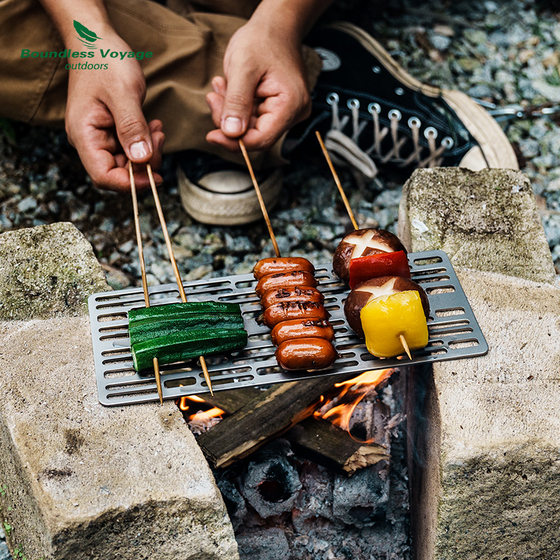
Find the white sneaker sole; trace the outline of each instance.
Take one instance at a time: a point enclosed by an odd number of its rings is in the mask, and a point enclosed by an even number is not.
[[[227,186],[219,192],[204,189],[189,180],[181,168],[177,171],[179,191],[183,207],[192,218],[199,222],[211,225],[241,225],[256,221],[262,218],[262,214],[258,200],[248,174],[248,188],[240,192],[222,192],[228,190]],[[278,200],[282,185],[282,174],[280,170],[275,170],[266,180],[259,184],[265,204],[268,210],[272,209]]]

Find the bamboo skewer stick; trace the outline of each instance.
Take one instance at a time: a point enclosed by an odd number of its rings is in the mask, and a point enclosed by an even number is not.
[[[316,130],[316,135],[326,160],[332,174],[337,187],[342,198],[348,214],[355,230],[359,229],[359,227],[353,213],[348,200],[344,191],[329,154],[322,139],[320,132]]]
[[[407,342],[403,334],[400,334],[399,337],[401,343],[406,353],[410,360],[412,360],[412,356]]]
[[[274,249],[276,257],[280,257],[280,251],[273,231],[272,226],[261,191],[255,176],[246,148],[242,139],[239,139],[239,145],[244,158],[252,180],[263,216],[265,220]]]
[[[129,170],[130,184],[133,206],[133,212],[138,250],[141,270],[142,283],[145,303],[145,307],[150,307],[150,302],[147,282],[142,240],[140,226],[139,217],[137,196],[133,171],[131,162],[129,162]],[[161,406],[163,404],[163,400],[161,378],[158,359],[154,356],[153,360],[153,364],[158,394]]]
[[[319,131],[315,131],[318,140],[325,158],[329,167],[337,187],[343,200],[345,206],[350,219],[355,230],[359,230],[359,227],[342,186],[340,180],[332,162],[331,158],[322,139],[321,135]],[[412,360],[412,356],[407,342],[403,334],[399,334],[399,339],[408,357]]]
[[[183,303],[187,303],[187,299],[180,274],[174,254],[168,230],[156,186],[151,167],[151,166],[148,162],[146,165],[150,184],[158,215],[162,229],[168,253],[174,272],[181,299]],[[199,359],[205,380],[212,396],[214,394],[210,377],[204,356],[200,355]]]

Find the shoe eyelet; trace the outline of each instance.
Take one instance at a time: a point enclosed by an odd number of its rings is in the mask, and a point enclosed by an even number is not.
[[[389,111],[388,115],[390,120],[397,119],[395,120],[400,121],[402,117],[402,115],[400,111],[395,109],[393,109]]]
[[[339,102],[339,97],[337,93],[333,92],[332,92],[328,94],[326,98],[326,102],[330,105],[332,105]]]
[[[444,137],[441,143],[443,145],[447,148],[445,149],[450,149],[454,146],[454,142],[452,138],[448,136],[447,136],[445,137]]]
[[[353,109],[354,108],[359,109],[360,107],[360,102],[358,99],[354,98],[347,100],[347,106],[349,109]]]
[[[424,135],[426,139],[433,138],[437,138],[438,134],[437,130],[433,127],[427,127],[424,132]]]
[[[405,92],[403,88],[399,87],[395,89],[395,94],[398,96],[400,96],[404,95]]]
[[[409,128],[420,128],[421,126],[421,122],[419,118],[414,116],[408,119],[408,124]]]
[[[373,73],[377,74],[381,73],[381,68],[378,66],[373,66],[372,69]]]
[[[370,103],[368,106],[368,111],[371,115],[372,114],[375,112],[378,114],[382,113],[381,112],[381,106],[377,103]]]

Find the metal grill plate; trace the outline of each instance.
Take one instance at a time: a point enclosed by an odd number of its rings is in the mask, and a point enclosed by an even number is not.
[[[244,350],[227,356],[206,358],[214,390],[221,390],[254,386],[304,379],[321,375],[359,374],[367,370],[410,365],[484,355],[489,349],[447,255],[442,250],[408,254],[412,279],[424,287],[430,303],[431,315],[428,322],[429,342],[425,349],[413,352],[413,361],[406,358],[378,359],[368,353],[363,343],[348,327],[344,316],[343,307],[348,289],[332,272],[331,264],[316,267],[316,277],[325,296],[325,305],[331,316],[330,320],[335,330],[335,345],[340,356],[331,367],[320,371],[284,372],[277,364],[268,328],[255,320],[262,311],[259,301],[254,291],[255,281],[252,274],[239,275],[185,283],[184,287],[189,301],[213,300],[240,303],[248,336],[248,345]],[[133,369],[129,344],[127,311],[145,305],[141,287],[94,294],[88,298],[98,392],[101,405],[112,406],[158,401],[158,395],[154,377],[139,376]],[[179,364],[161,366],[164,399],[168,399],[209,392],[197,360]],[[150,287],[151,305],[181,302],[176,284]]]

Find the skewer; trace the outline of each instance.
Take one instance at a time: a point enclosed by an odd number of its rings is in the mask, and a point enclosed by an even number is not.
[[[146,165],[150,184],[158,215],[162,229],[168,253],[174,272],[182,303],[187,303],[187,298],[184,289],[177,263],[174,255],[170,237],[168,231],[156,186],[151,167],[151,166],[148,162]],[[205,380],[212,396],[214,394],[210,377],[204,356],[200,355],[199,359]]]
[[[325,158],[327,162],[337,187],[340,193],[347,211],[347,212],[355,230],[359,230],[359,227],[342,186],[339,178],[319,131],[315,131],[318,140]],[[399,339],[408,357],[412,360],[412,356],[406,340],[403,334],[399,334]]]
[[[344,191],[329,154],[322,139],[320,132],[316,131],[316,135],[319,142],[324,155],[332,174],[337,187],[342,198],[348,214],[355,230],[359,229],[359,227],[353,213],[348,200]]]
[[[412,356],[408,345],[406,340],[403,334],[400,334],[399,337],[401,343],[404,348],[406,353],[410,360],[412,360]]]
[[[145,265],[142,240],[140,227],[137,196],[133,171],[131,162],[129,162],[129,170],[130,184],[133,206],[133,213],[138,251],[141,270],[142,284],[144,296],[145,304],[146,307],[150,307],[150,302],[147,282]],[[157,388],[160,404],[163,405],[161,377],[158,360],[155,356],[153,359],[153,364]]]
[[[263,216],[266,222],[270,237],[275,251],[276,257],[280,257],[280,251],[273,231],[271,222],[262,196],[261,191],[255,176],[246,148],[242,139],[239,139],[239,145],[244,158],[252,180]]]

